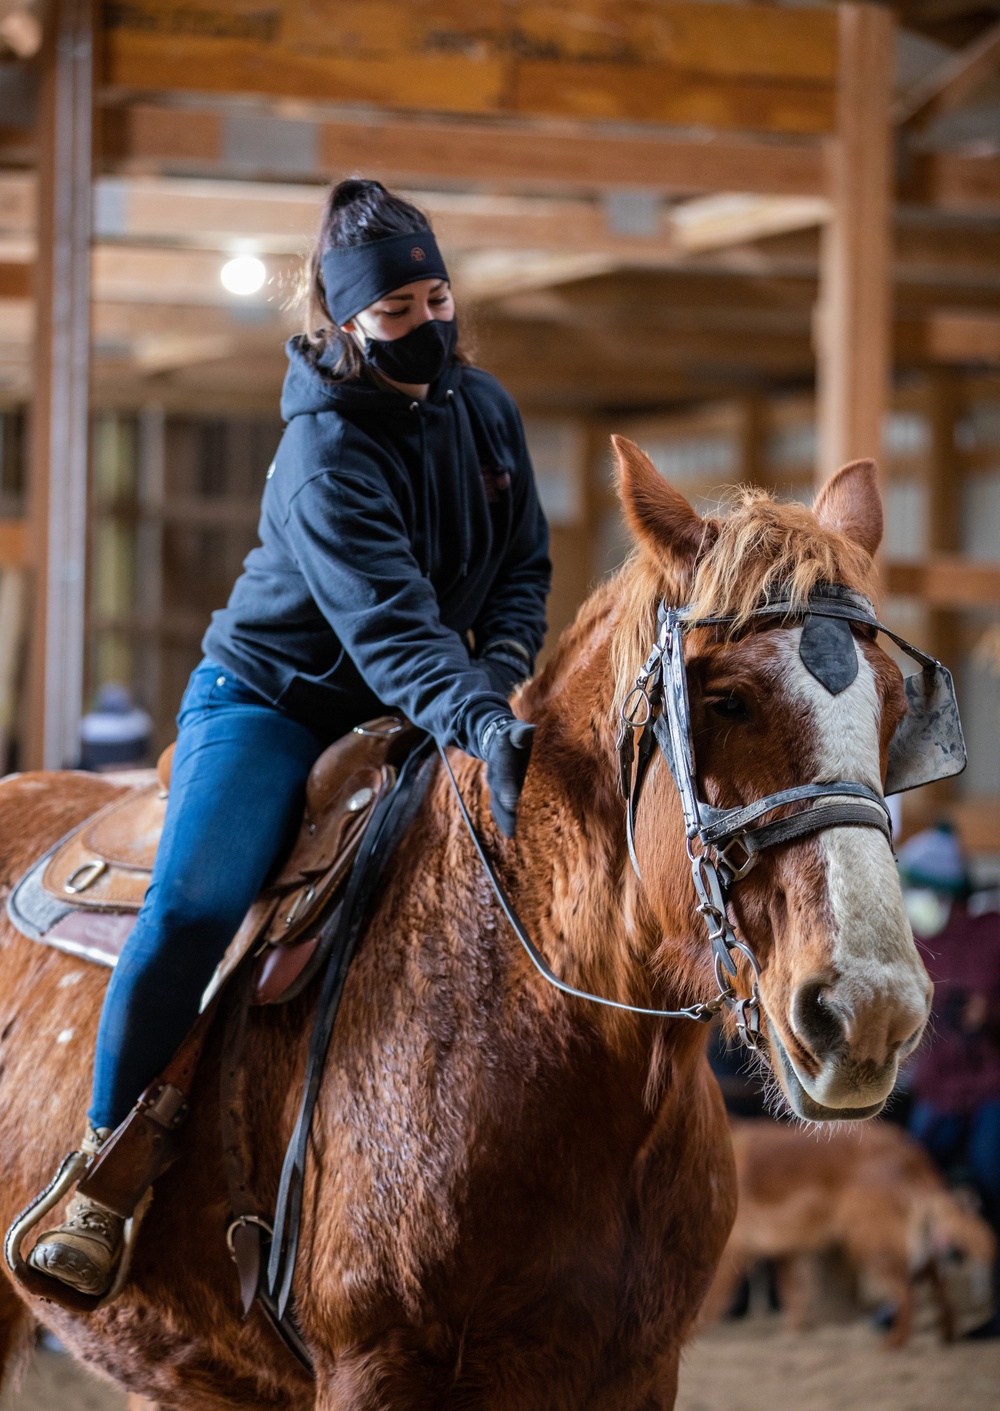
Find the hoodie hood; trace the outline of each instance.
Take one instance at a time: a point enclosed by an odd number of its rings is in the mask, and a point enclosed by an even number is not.
[[[359,413],[377,412],[381,415],[408,412],[414,400],[406,394],[389,388],[383,389],[366,380],[333,382],[323,373],[329,370],[336,356],[328,346],[315,366],[303,353],[301,335],[288,340],[286,351],[289,362],[281,397],[281,416],[286,423],[298,416],[333,410],[352,418]],[[462,364],[453,359],[441,375],[431,384],[425,401],[434,404],[445,401],[449,390],[456,390],[461,382]]]

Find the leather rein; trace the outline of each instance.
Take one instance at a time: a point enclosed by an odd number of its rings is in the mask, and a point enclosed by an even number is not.
[[[674,1010],[636,1006],[581,990],[558,978],[536,946],[509,897],[464,802],[445,750],[438,747],[464,822],[497,899],[522,947],[543,978],[567,995],[628,1012],[660,1018],[684,1018],[707,1024],[726,1006],[734,1012],[740,1038],[750,1049],[761,1050],[759,979],[761,968],[752,948],[736,935],[728,912],[732,889],[755,865],[762,850],[833,827],[864,826],[877,828],[892,845],[892,822],[882,794],[853,780],[799,785],[734,808],[719,809],[698,798],[683,649],[684,631],[731,624],[733,618],[721,616],[697,618],[689,607],[671,608],[660,602],[657,638],[621,708],[617,742],[620,790],[627,804],[626,829],[629,857],[641,883],[642,877],[635,849],[635,819],[643,785],[656,745],[665,759],[680,795],[697,909],[706,922],[718,992],[714,998]],[[750,616],[783,622],[806,613],[879,627],[869,603],[846,589],[833,586],[814,590],[804,609],[785,599],[767,603]],[[743,997],[732,987],[737,973],[735,954],[748,961],[753,977],[749,996]],[[767,813],[803,801],[808,807],[782,818],[760,823]]]

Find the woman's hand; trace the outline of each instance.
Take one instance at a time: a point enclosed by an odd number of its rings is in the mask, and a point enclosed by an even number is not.
[[[531,756],[535,726],[511,716],[497,716],[488,723],[483,732],[483,757],[486,762],[491,809],[495,822],[503,834],[509,838],[514,836],[517,808]]]

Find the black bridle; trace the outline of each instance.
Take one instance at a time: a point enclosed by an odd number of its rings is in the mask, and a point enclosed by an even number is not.
[[[720,809],[699,799],[684,659],[684,633],[697,628],[730,627],[735,619],[724,615],[699,617],[691,606],[673,608],[659,604],[657,638],[622,706],[617,743],[620,788],[625,799],[628,852],[637,875],[642,880],[635,848],[635,820],[643,784],[657,744],[666,761],[680,797],[697,906],[706,923],[718,993],[714,998],[674,1010],[639,1007],[580,990],[557,977],[531,938],[510,899],[466,807],[444,749],[438,747],[470,837],[508,921],[539,974],[565,994],[640,1015],[708,1022],[726,1006],[734,1012],[739,1036],[752,1049],[760,1048],[759,963],[751,947],[736,936],[728,911],[732,888],[753,869],[762,850],[834,827],[860,826],[877,828],[892,846],[892,825],[884,794],[864,784],[847,780],[799,785],[734,808]],[[849,624],[862,625],[872,636],[881,631],[921,666],[922,671],[904,682],[909,709],[891,741],[885,794],[910,788],[962,771],[966,755],[951,678],[944,666],[880,624],[868,599],[841,586],[822,584],[801,604],[780,588],[749,616],[753,621],[770,620],[772,626],[829,619],[846,625],[846,637],[822,644],[827,656],[850,649],[851,664],[804,661],[834,695],[856,675],[856,650]],[[748,962],[753,976],[749,996],[740,996],[733,987],[740,955]],[[767,814],[798,802],[807,806],[789,815],[762,823]]]

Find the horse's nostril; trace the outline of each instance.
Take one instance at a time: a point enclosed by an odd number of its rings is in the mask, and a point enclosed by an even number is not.
[[[844,1017],[830,1001],[827,980],[810,980],[797,987],[793,995],[791,1009],[792,1025],[799,1040],[819,1059],[827,1057],[833,1051],[842,1047],[846,1040]]]
[[[899,1050],[903,1056],[907,1056],[916,1048],[923,1034],[926,1020],[922,1019],[901,1044]]]

